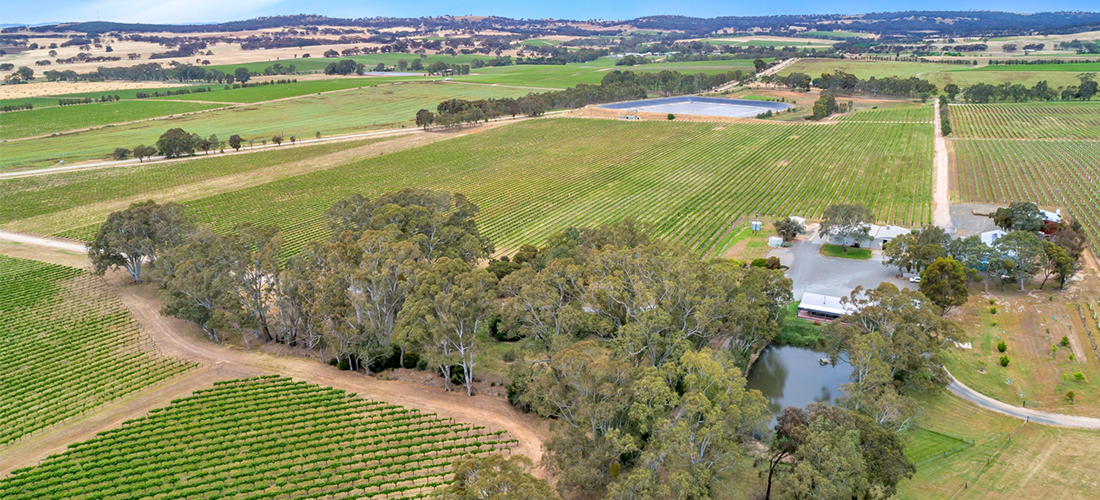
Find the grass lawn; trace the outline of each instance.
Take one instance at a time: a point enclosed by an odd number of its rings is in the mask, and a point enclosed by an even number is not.
[[[839,245],[829,244],[824,244],[820,251],[824,256],[857,260],[869,260],[872,256],[871,250],[862,248],[848,248],[845,252],[845,248]]]
[[[739,69],[750,72],[754,67],[751,59],[665,63],[661,62],[631,66],[615,66],[613,58],[602,58],[597,60],[582,64],[552,65],[517,65],[497,67],[488,67],[472,70],[472,74],[452,77],[455,81],[553,88],[568,88],[582,83],[589,84],[599,84],[606,73],[614,69],[636,72],[657,72],[669,70],[690,74],[702,73],[713,74]]]
[[[907,444],[906,455],[917,462],[914,478],[899,482],[897,498],[905,500],[946,499],[957,494],[956,499],[1021,498],[1093,498],[1100,485],[1100,476],[1095,474],[1095,457],[1100,454],[1100,432],[1059,428],[1029,423],[1021,427],[1022,421],[984,410],[944,391],[937,394],[919,397],[922,407],[915,429],[904,436]],[[1010,433],[1019,430],[1009,441]]]
[[[56,106],[47,108],[5,113],[0,124],[0,139],[9,139],[34,136],[142,119],[210,109],[223,106],[218,104],[177,102],[124,100],[113,102],[84,104],[60,107]]]

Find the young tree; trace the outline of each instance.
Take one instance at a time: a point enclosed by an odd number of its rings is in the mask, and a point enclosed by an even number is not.
[[[271,141],[278,146],[279,144],[280,146],[283,141],[283,139],[282,135],[276,135],[272,137]]]
[[[171,203],[160,205],[151,200],[132,204],[125,210],[111,213],[105,222],[101,225],[88,249],[88,255],[93,265],[95,273],[101,275],[110,269],[121,267],[128,271],[135,282],[141,282],[141,273],[144,262],[148,261],[153,262],[162,251],[177,244],[188,232],[190,225],[182,205]]]
[[[805,229],[803,224],[788,217],[773,223],[777,233],[784,241],[790,241],[795,239],[797,235],[802,233]]]
[[[759,73],[765,70],[768,66],[766,62],[761,59],[757,58],[753,62],[756,73]]]
[[[949,84],[945,85],[943,90],[951,101],[954,101],[955,97],[960,93],[961,89],[956,84],[952,83],[947,83]]]
[[[416,125],[422,127],[425,131],[430,127],[435,120],[435,115],[427,109],[421,109],[417,111],[415,121]]]
[[[123,148],[115,148],[115,149],[112,155],[113,159],[120,161],[128,158],[131,152],[129,149]]]
[[[133,150],[133,155],[139,159],[139,162],[143,162],[143,157],[151,157],[155,155],[157,151],[155,147],[142,145],[137,145]]]
[[[1060,287],[1064,288],[1065,281],[1076,273],[1077,269],[1076,261],[1070,257],[1065,249],[1049,241],[1043,241],[1044,248],[1044,252],[1039,255],[1039,270],[1043,277],[1042,283],[1040,285],[1040,291],[1051,276],[1059,276]]]
[[[248,69],[244,67],[239,67],[234,70],[233,75],[236,81],[243,83],[247,82],[251,77],[250,73]]]
[[[243,141],[241,137],[237,134],[232,134],[229,139],[229,144],[233,149],[238,151],[242,145]]]
[[[940,307],[941,315],[946,315],[952,308],[965,304],[968,299],[967,279],[966,270],[963,265],[951,257],[937,259],[929,266],[921,272],[921,280],[919,290],[935,304]]]
[[[856,244],[869,239],[870,224],[874,222],[874,218],[869,209],[861,205],[855,204],[838,204],[828,206],[824,212],[820,230],[823,238],[835,238],[839,240],[844,252],[848,251],[846,241],[851,238]]]

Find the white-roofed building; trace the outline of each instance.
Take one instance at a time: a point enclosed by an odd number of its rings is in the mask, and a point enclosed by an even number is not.
[[[856,310],[851,304],[846,305],[841,302],[841,297],[830,296],[809,292],[803,294],[802,299],[798,306],[798,316],[806,319],[817,320],[831,321]]]
[[[1004,236],[1008,234],[1008,233],[1000,229],[995,230],[987,231],[980,234],[980,238],[982,242],[987,245],[991,246],[999,239]]]
[[[1056,211],[1052,212],[1045,210],[1040,209],[1039,211],[1044,222],[1060,223],[1062,219],[1061,214],[1061,210],[1057,209]]]
[[[842,241],[839,237],[830,237],[828,241],[833,244],[848,246],[857,246],[862,248],[883,249],[884,245],[898,236],[911,233],[912,229],[898,226],[881,226],[870,224],[867,238],[858,242],[858,246],[854,238],[846,238]]]

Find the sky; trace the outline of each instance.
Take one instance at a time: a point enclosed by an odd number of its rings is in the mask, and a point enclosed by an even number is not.
[[[396,17],[413,17],[447,15],[495,15],[514,18],[607,19],[629,19],[643,16],[663,14],[701,17],[791,14],[851,14],[905,10],[993,10],[1029,13],[1043,11],[1098,11],[1100,7],[1094,0],[917,0],[901,3],[878,0],[788,0],[784,2],[685,0],[677,2],[646,0],[558,0],[551,2],[507,0],[447,0],[378,1],[324,0],[307,1],[281,0],[4,0],[0,13],[0,24],[35,24],[59,22],[100,20],[171,24],[233,21],[265,16],[305,13],[350,18],[381,16]]]

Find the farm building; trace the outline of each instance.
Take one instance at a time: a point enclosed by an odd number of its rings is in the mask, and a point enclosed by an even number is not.
[[[910,233],[911,229],[898,226],[878,226],[871,223],[868,238],[857,243],[854,238],[846,238],[842,240],[836,237],[829,237],[829,243],[848,246],[855,246],[863,248],[879,249],[883,249],[884,245],[900,235]]]
[[[991,246],[1000,238],[1008,234],[1008,233],[1000,229],[992,230],[981,233],[980,238],[983,243]]]
[[[852,306],[843,304],[840,297],[830,296],[815,293],[805,292],[798,306],[798,317],[806,319],[815,320],[832,321],[855,310]]]
[[[1060,223],[1062,219],[1061,214],[1061,210],[1057,209],[1056,211],[1052,212],[1045,210],[1040,209],[1039,212],[1042,217],[1044,222]]]

